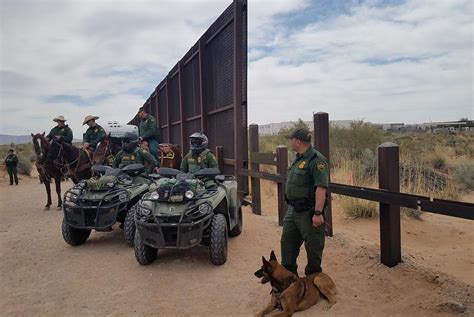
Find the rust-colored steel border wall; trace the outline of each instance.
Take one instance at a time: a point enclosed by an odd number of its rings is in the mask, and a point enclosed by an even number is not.
[[[189,149],[188,135],[198,131],[205,132],[209,139],[209,148],[214,151],[217,146],[222,146],[221,172],[237,176],[241,200],[248,192],[248,178],[240,174],[240,170],[247,169],[248,155],[247,124],[247,0],[234,0],[232,4],[226,9],[160,83],[144,104],[149,113],[156,117],[159,124],[162,141],[180,146],[184,155]],[[139,125],[139,119],[136,115],[129,123]]]

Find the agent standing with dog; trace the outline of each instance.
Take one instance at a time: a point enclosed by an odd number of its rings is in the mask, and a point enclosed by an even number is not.
[[[288,205],[288,209],[284,220],[281,241],[282,265],[291,271],[297,274],[297,260],[301,246],[304,241],[308,261],[305,271],[306,275],[322,271],[321,263],[325,240],[325,236],[323,212],[326,205],[326,190],[328,186],[328,172],[329,166],[325,157],[311,146],[311,134],[309,130],[304,128],[297,128],[290,135],[290,148],[297,153],[296,158],[291,164],[288,171],[286,195],[285,199]]]

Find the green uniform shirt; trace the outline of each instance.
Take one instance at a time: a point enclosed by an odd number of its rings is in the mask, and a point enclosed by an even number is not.
[[[302,154],[297,154],[296,159],[293,161],[288,169],[287,185],[286,194],[288,199],[291,200],[306,198],[314,200],[314,192],[316,187],[328,187],[329,169],[327,159],[319,152],[310,146],[306,152]]]
[[[66,125],[62,127],[57,126],[53,127],[49,133],[46,137],[49,141],[50,140],[57,136],[60,136],[63,141],[67,143],[72,144],[73,137],[73,133],[71,129],[67,126],[69,125]]]
[[[12,168],[17,167],[18,161],[18,157],[14,154],[10,154],[6,157],[5,161],[5,165],[8,167],[6,168]]]
[[[158,141],[159,141],[159,135],[157,123],[155,119],[152,115],[148,114],[145,118],[143,118],[139,125],[139,136],[146,140],[154,138]]]
[[[147,173],[151,173],[158,165],[157,160],[149,153],[137,147],[131,154],[127,153],[122,150],[117,154],[113,162],[113,168],[121,168],[128,165],[136,163],[140,163],[146,166]]]
[[[84,141],[85,143],[89,143],[91,147],[95,149],[98,143],[104,139],[106,135],[105,130],[99,125],[97,124],[93,127],[89,127],[86,132],[84,136]]]
[[[180,170],[185,173],[195,173],[201,169],[208,168],[217,168],[218,166],[217,161],[215,157],[209,149],[207,149],[201,153],[197,156],[193,156],[191,151],[185,156],[181,163]]]

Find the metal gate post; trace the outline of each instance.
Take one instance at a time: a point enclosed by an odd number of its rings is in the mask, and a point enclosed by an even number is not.
[[[319,112],[313,115],[314,133],[314,147],[326,157],[328,162],[328,183],[330,183],[330,163],[329,140],[329,122],[328,113],[323,112]],[[332,207],[331,200],[331,194],[329,188],[327,188],[326,196],[328,207],[328,213],[327,211],[325,222],[329,224],[325,231],[327,236],[333,237]]]
[[[381,262],[388,267],[393,267],[401,262],[401,244],[400,221],[400,205],[380,203],[380,236],[381,258]],[[378,146],[378,168],[379,188],[395,192],[400,192],[399,159],[399,148],[397,144],[388,142]]]
[[[288,150],[286,146],[278,146],[276,150],[276,154],[277,172],[280,176],[287,177],[288,159]],[[287,205],[284,198],[285,198],[286,188],[286,183],[284,182],[280,183],[280,181],[277,185],[278,201],[278,222],[281,227],[283,224],[283,220],[285,216],[287,208]]]
[[[261,197],[260,180],[259,178],[251,177],[251,183],[252,205],[252,211],[254,214],[261,215]],[[250,142],[250,152],[253,153],[259,152],[259,141],[258,124],[252,124],[249,126]],[[252,161],[252,155],[250,155],[251,160],[250,169],[254,171],[259,171],[259,164]]]

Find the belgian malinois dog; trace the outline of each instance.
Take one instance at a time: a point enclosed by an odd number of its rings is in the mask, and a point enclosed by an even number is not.
[[[317,303],[322,295],[328,300],[329,304],[325,309],[329,309],[332,305],[336,303],[335,295],[337,292],[335,284],[327,274],[321,272],[312,274],[302,278],[293,273],[288,270],[277,261],[274,251],[272,251],[268,262],[262,255],[263,266],[253,274],[257,277],[261,279],[261,283],[264,284],[270,282],[272,289],[271,293],[272,295],[270,303],[263,309],[255,315],[258,316],[264,316],[269,313],[278,308],[284,311],[273,316],[291,316],[295,312],[307,309]]]

